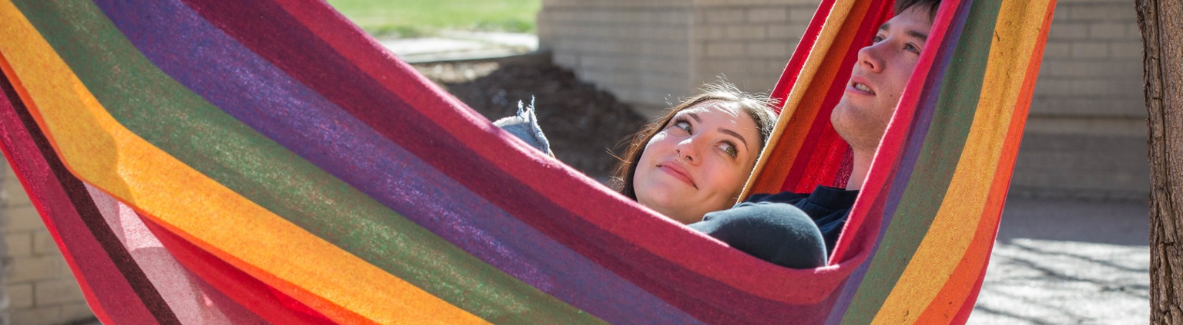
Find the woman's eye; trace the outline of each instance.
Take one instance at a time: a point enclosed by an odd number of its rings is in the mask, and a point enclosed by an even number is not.
[[[691,132],[691,126],[689,122],[683,121],[677,121],[679,122],[675,122],[674,126],[687,132]]]
[[[875,35],[872,40],[872,44],[876,44],[884,40],[884,37],[883,37],[879,35]]]
[[[738,153],[737,149],[732,145],[728,143],[724,143],[720,145],[720,149],[722,150],[728,155],[732,157],[737,157]]]

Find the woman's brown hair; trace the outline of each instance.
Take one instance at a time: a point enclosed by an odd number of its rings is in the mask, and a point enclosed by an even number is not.
[[[776,124],[776,116],[769,107],[774,103],[767,95],[743,92],[731,83],[722,80],[716,83],[707,84],[702,87],[699,94],[686,99],[680,103],[666,110],[662,116],[648,124],[633,136],[613,176],[612,183],[614,189],[633,200],[637,199],[633,183],[637,163],[640,159],[648,142],[658,133],[663,130],[678,112],[691,108],[708,101],[719,101],[736,104],[754,120],[759,129],[760,137],[760,151]]]

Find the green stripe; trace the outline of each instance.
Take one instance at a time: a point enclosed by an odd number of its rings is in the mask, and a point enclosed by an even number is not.
[[[604,323],[600,319],[583,312],[483,262],[386,207],[233,118],[160,71],[130,43],[97,6],[88,1],[46,0],[16,0],[20,9],[109,112],[125,127],[169,154],[248,199],[345,250],[477,316],[500,323]]]
[[[899,205],[864,278],[841,324],[867,324],[872,321],[896,285],[929,229],[943,201],[965,145],[979,101],[993,35],[1002,0],[974,0],[956,49],[945,73],[932,122],[915,165],[900,168],[911,168],[913,172],[899,201]]]

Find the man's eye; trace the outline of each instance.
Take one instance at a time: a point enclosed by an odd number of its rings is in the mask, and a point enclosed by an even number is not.
[[[905,45],[905,50],[917,53],[920,53],[921,49],[919,46],[909,43]]]

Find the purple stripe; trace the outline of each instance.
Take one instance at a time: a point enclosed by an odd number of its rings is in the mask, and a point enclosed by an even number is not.
[[[794,306],[750,294],[693,270],[714,274],[727,265],[712,268],[698,264],[690,270],[673,260],[637,246],[625,238],[648,234],[677,241],[691,238],[690,246],[719,248],[684,229],[673,228],[663,221],[597,186],[590,179],[570,175],[575,171],[528,156],[492,130],[489,123],[470,111],[458,106],[405,65],[394,60],[321,2],[305,4],[302,0],[284,0],[284,9],[267,2],[243,2],[208,0],[183,0],[197,12],[268,61],[327,98],[392,141],[407,149],[445,174],[536,229],[680,309],[706,322],[751,321],[777,322],[815,310],[815,306]],[[312,34],[310,27],[340,33],[347,42],[339,51]],[[404,99],[420,103],[421,107],[408,107]],[[743,254],[733,250],[726,252],[733,258]],[[298,13],[302,18],[296,20],[289,11]],[[585,196],[577,203],[570,198]],[[534,173],[521,166],[537,169]],[[686,259],[680,253],[674,259]],[[632,217],[640,217],[633,225]]]
[[[957,13],[942,40],[940,51],[936,55],[940,58],[935,60],[929,70],[915,111],[915,115],[911,120],[907,142],[897,165],[897,174],[892,179],[888,200],[884,208],[884,218],[878,238],[882,241],[894,217],[902,196],[911,180],[912,173],[915,168],[929,131],[932,125],[932,121],[938,108],[937,102],[941,94],[941,87],[945,78],[945,73],[955,51],[966,20],[973,4],[973,0],[967,0],[961,3]]]
[[[967,0],[961,4],[942,41],[940,50],[937,54],[939,59],[935,60],[927,75],[920,98],[917,103],[917,109],[909,127],[909,135],[905,144],[905,149],[896,165],[896,175],[892,176],[878,236],[869,256],[847,280],[841,297],[825,324],[833,324],[841,319],[849,308],[868,271],[893,220],[905,189],[909,182],[934,116],[946,70],[956,48],[973,1]]]
[[[97,4],[133,44],[167,74],[232,116],[401,214],[468,252],[525,282],[594,315],[613,323],[628,322],[693,324],[697,320],[548,237],[492,204],[385,138],[323,97],[298,82],[207,22],[190,8],[177,0],[160,1],[150,6],[115,0],[96,0]]]

